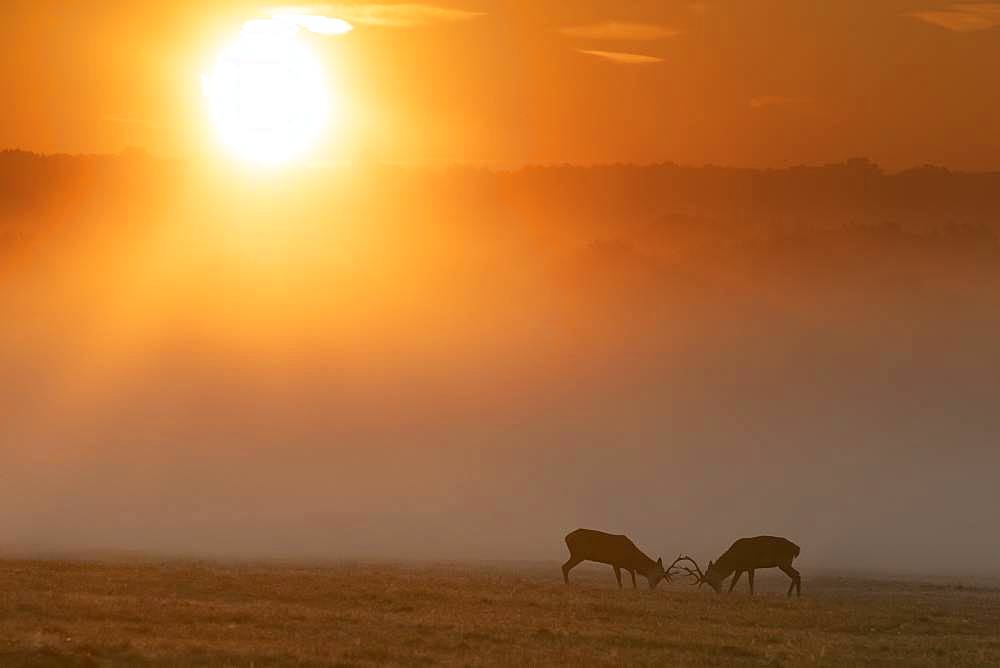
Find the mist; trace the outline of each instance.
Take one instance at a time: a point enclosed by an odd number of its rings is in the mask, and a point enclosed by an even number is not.
[[[1000,535],[996,530],[1000,369],[1000,260],[997,176],[926,170],[888,176],[867,162],[778,172],[681,168],[540,168],[501,172],[360,166],[305,169],[278,179],[142,158],[47,158],[4,155],[9,172],[0,226],[0,477],[0,548],[33,551],[116,551],[231,557],[564,560],[563,535],[580,526],[627,534],[651,555],[715,557],[741,535],[783,534],[802,546],[801,567],[899,572],[996,574]]]

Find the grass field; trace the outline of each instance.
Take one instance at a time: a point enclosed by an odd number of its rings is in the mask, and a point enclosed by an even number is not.
[[[304,564],[124,561],[108,562],[0,560],[0,665],[282,665],[545,664],[618,665],[847,664],[1000,665],[1000,590],[995,583],[867,579],[804,574],[804,598],[786,600],[784,576],[758,578],[758,596],[749,599],[743,581],[734,594],[720,595],[683,586],[618,591],[610,568],[578,567],[571,587],[563,586],[557,565]]]

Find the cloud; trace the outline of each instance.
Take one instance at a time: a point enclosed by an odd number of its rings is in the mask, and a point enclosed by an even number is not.
[[[912,12],[908,16],[945,29],[958,32],[969,32],[989,29],[1000,25],[1000,3],[960,3],[949,6],[947,9]]]
[[[483,15],[483,13],[416,3],[392,4],[363,4],[320,4],[298,7],[274,8],[271,13],[288,13],[304,15],[333,15],[351,24],[380,27],[399,28],[417,27],[431,24],[469,20]]]
[[[630,40],[635,41],[664,39],[677,35],[680,31],[665,25],[655,24],[609,21],[601,23],[559,29],[560,33],[573,37],[602,40]]]
[[[754,97],[749,100],[749,106],[754,109],[762,109],[774,107],[781,107],[797,105],[807,102],[805,98],[775,95],[763,95]]]
[[[662,58],[647,55],[630,53],[595,50],[584,50],[580,49],[579,52],[601,58],[617,64],[649,64],[663,61]]]
[[[325,35],[337,35],[346,34],[354,28],[348,21],[319,14],[304,13],[275,10],[270,13],[273,19],[283,22],[314,33]]]

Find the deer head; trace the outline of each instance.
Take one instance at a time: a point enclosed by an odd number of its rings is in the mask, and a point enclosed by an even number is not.
[[[671,580],[670,574],[664,569],[663,565],[662,558],[658,558],[654,565],[651,568],[645,575],[648,581],[650,589],[655,589],[661,580],[665,580],[669,583]]]
[[[710,585],[717,593],[721,593],[722,583],[724,577],[713,561],[710,561],[705,573],[702,577],[702,581]]]

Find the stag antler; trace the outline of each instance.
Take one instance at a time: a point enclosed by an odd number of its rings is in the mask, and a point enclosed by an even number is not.
[[[704,582],[704,575],[695,560],[689,556],[681,554],[677,557],[667,570],[667,574],[672,574],[675,567],[678,569],[678,573],[688,575],[695,580],[690,584],[695,585]],[[684,561],[689,562],[695,568],[693,569],[679,564]]]

